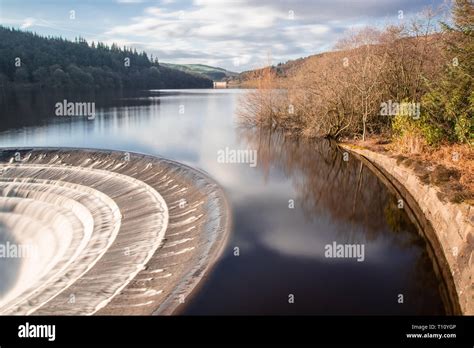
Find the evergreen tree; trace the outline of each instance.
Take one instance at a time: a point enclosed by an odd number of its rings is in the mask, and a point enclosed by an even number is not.
[[[474,86],[473,82],[474,70],[474,6],[472,0],[456,0],[452,11],[453,25],[443,24],[443,33],[446,40],[446,55],[448,63],[443,75],[439,80],[430,83],[431,91],[423,97],[423,106],[427,112],[423,115],[424,127],[424,132],[429,142],[437,142],[442,139],[464,143],[473,143],[474,133],[473,115],[474,109]]]
[[[115,44],[110,47],[100,42],[88,44],[84,38],[79,37],[73,42],[61,38],[43,37],[36,34],[0,26],[0,76],[2,76],[2,86],[21,88],[34,86],[40,88],[79,90],[98,89],[117,89],[124,88],[129,89],[166,88],[206,88],[212,86],[212,81],[205,78],[158,65],[157,58],[150,60],[146,53],[129,48],[121,48]],[[22,62],[18,67],[15,63],[18,58]]]

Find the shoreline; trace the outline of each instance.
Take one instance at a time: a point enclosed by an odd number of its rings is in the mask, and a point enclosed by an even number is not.
[[[412,210],[419,227],[432,250],[432,259],[436,264],[434,265],[441,273],[446,285],[445,301],[454,302],[453,314],[474,315],[474,292],[472,288],[472,283],[474,278],[473,227],[472,216],[474,209],[467,204],[455,204],[448,202],[443,202],[439,197],[437,188],[423,183],[412,169],[398,164],[395,158],[357,146],[346,143],[339,143],[340,148],[348,151],[373,166],[372,170],[378,171],[393,185]]]
[[[101,315],[131,315],[172,314],[190,297],[210,271],[222,253],[230,233],[230,210],[223,190],[207,173],[168,159],[136,153],[93,149],[55,148],[28,148],[6,148],[0,151],[1,162],[5,169],[0,177],[7,187],[11,184],[9,173],[19,184],[21,195],[26,196],[46,182],[49,186],[41,195],[49,209],[63,199],[59,193],[65,196],[78,197],[81,186],[89,188],[89,197],[103,197],[103,199],[93,198],[85,210],[95,221],[92,237],[82,243],[85,247],[82,257],[76,255],[66,269],[61,268],[61,259],[52,264],[55,274],[46,272],[40,280],[32,278],[30,286],[41,285],[47,278],[50,283],[49,291],[39,291],[6,306],[2,303],[4,309],[11,308],[14,313],[2,310],[2,314]],[[110,214],[110,206],[117,206],[120,222],[116,219],[114,228],[104,215]],[[79,260],[83,263],[90,259],[90,255],[97,256],[90,268],[80,271]],[[68,245],[62,245],[65,251],[63,260],[72,255],[67,253],[74,248]],[[72,237],[78,245],[80,232],[75,231]],[[25,186],[27,181],[35,181],[37,186]],[[95,212],[96,207],[104,206],[101,214]],[[103,231],[117,229],[116,235]],[[109,236],[109,244],[104,244],[105,235]],[[64,214],[65,207],[55,209]],[[100,203],[105,200],[109,202],[108,206]],[[56,190],[59,194],[52,195],[51,190]],[[74,303],[70,303],[70,297],[74,295]],[[16,199],[21,202],[27,201],[21,197]],[[14,156],[20,152],[19,161]],[[68,244],[68,240],[57,243]],[[71,281],[71,274],[77,274]]]

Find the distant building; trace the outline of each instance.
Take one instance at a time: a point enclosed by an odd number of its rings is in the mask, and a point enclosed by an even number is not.
[[[227,88],[227,81],[214,81],[213,83],[213,87],[216,88]]]

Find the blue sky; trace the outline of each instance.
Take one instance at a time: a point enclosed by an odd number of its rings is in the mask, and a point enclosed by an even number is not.
[[[444,0],[207,0],[41,0],[0,0],[0,21],[2,25],[16,27],[46,35],[62,36],[71,39],[81,36],[90,41],[100,41],[130,46],[157,56],[162,62],[181,63],[198,63],[219,66],[235,71],[241,71],[261,66],[271,57],[272,64],[329,50],[345,31],[368,25],[381,25],[408,19],[428,6],[439,6]],[[403,19],[399,19],[399,11],[403,11]]]

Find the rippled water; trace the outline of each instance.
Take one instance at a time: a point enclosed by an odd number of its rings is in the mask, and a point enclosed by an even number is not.
[[[234,225],[228,246],[214,269],[184,309],[184,314],[443,314],[445,310],[441,296],[442,280],[436,277],[425,243],[403,209],[398,209],[397,200],[367,167],[352,157],[345,161],[341,152],[335,145],[325,141],[308,142],[288,139],[282,135],[239,127],[237,121],[238,100],[246,92],[237,90],[183,90],[179,91],[151,91],[132,96],[93,96],[75,97],[79,101],[97,101],[95,119],[56,117],[54,113],[54,104],[68,97],[26,94],[13,96],[1,105],[0,145],[5,147],[22,146],[64,146],[115,149],[164,156],[203,169],[219,181],[227,192],[233,215]],[[325,258],[325,246],[333,244],[359,244],[364,246],[364,262],[359,262],[354,258]],[[227,150],[257,150],[257,164],[254,168],[248,163],[219,163],[218,152]],[[9,279],[5,260],[0,260],[0,285]],[[399,303],[399,294],[403,295],[403,303]]]

